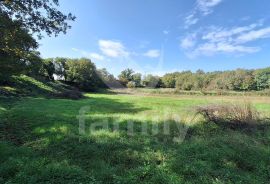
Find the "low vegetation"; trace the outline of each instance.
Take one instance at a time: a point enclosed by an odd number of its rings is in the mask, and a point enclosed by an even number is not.
[[[185,90],[181,90],[173,88],[138,88],[134,89],[128,88],[130,89],[122,88],[117,88],[109,90],[119,93],[135,94],[154,95],[167,95],[175,96],[179,95],[206,96],[243,96],[241,97],[250,96],[270,96],[270,90],[268,89],[260,91],[238,91],[222,90],[200,91],[188,90],[190,91]]]
[[[205,119],[209,122],[210,121],[215,123],[218,125],[222,125],[223,127],[227,127],[235,129],[238,128],[238,129],[250,127],[253,127],[260,124],[259,122],[260,120],[259,112],[249,103],[239,103],[235,104],[231,103],[227,104],[226,103],[224,104],[213,104],[202,106],[197,107],[196,110],[197,113],[203,115]]]

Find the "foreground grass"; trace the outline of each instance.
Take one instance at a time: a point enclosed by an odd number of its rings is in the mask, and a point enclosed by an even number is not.
[[[216,102],[231,101],[239,102],[239,98],[205,97],[186,97],[182,96],[174,97],[127,95],[91,94],[84,99],[76,101],[61,99],[27,98],[15,99],[0,99],[1,140],[0,149],[0,183],[146,183],[268,183],[270,179],[270,128],[260,129],[249,132],[222,129],[211,123],[204,122],[200,117],[193,119],[192,106]],[[254,103],[257,109],[267,116],[270,111],[270,98],[250,98]],[[177,143],[173,140],[179,133],[170,115],[176,115],[181,118],[178,123],[184,127],[188,127],[184,140]],[[86,131],[85,135],[80,135],[78,129],[78,119],[79,111],[82,107],[86,107]],[[108,122],[110,129],[101,129],[93,132],[89,132],[89,127],[97,122]],[[162,126],[163,121],[170,124],[171,130],[169,135],[163,133]],[[128,131],[128,122],[134,122],[134,134],[130,135]],[[112,131],[112,126],[115,122],[119,123],[119,131]],[[141,129],[146,123],[148,134],[142,133]],[[150,128],[160,125],[157,132],[152,132]]]

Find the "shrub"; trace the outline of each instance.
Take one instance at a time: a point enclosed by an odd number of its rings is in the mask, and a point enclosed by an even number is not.
[[[233,129],[238,128],[243,128],[251,125],[255,125],[255,124],[259,119],[259,114],[255,109],[250,103],[241,103],[239,104],[216,104],[201,106],[197,107],[196,110],[197,113],[203,115],[206,120],[213,122],[219,125],[225,126]]]
[[[127,83],[127,87],[130,88],[135,88],[136,87],[136,83],[132,81],[131,81]]]

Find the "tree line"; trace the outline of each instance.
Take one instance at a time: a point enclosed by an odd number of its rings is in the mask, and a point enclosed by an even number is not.
[[[138,73],[134,73],[131,69],[127,69],[121,72],[119,76],[119,81],[124,85],[128,87],[141,87],[164,88],[176,88],[180,90],[228,90],[241,91],[262,90],[270,88],[270,67],[266,68],[253,70],[238,69],[230,71],[225,71],[205,72],[202,70],[197,70],[196,72],[186,71],[180,72],[168,73],[161,77],[151,75],[147,75],[142,78],[142,75]]]
[[[43,59],[39,57],[35,57],[35,62],[29,63],[20,73],[42,80],[49,81],[60,80],[83,90],[92,91],[101,88],[117,88],[122,87],[135,88],[139,87],[156,88],[175,88],[181,90],[194,90],[198,91],[207,90],[226,90],[241,91],[262,90],[270,88],[270,67],[262,69],[251,70],[239,69],[228,71],[205,72],[202,70],[198,70],[195,72],[187,71],[168,73],[161,77],[149,74],[144,76],[140,73],[136,73],[131,69],[125,69],[116,77],[109,73],[105,68],[101,69],[97,69],[95,65],[90,59],[86,58],[75,59],[59,57]]]

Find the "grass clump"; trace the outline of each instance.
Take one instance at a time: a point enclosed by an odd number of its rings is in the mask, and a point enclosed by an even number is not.
[[[239,128],[243,128],[247,127],[254,126],[259,122],[259,118],[260,116],[258,111],[253,107],[251,103],[243,103],[237,104],[228,103],[224,104],[213,104],[201,106],[196,107],[196,112],[199,114],[203,115],[204,118],[208,121],[214,122],[214,123],[234,129]]]

